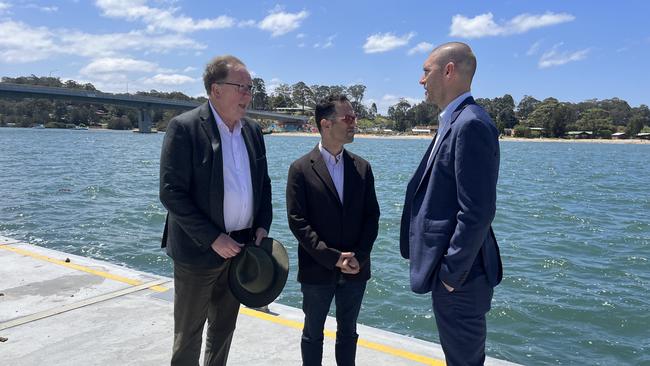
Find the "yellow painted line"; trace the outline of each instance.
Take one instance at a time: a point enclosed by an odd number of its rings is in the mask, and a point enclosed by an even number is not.
[[[0,249],[6,250],[33,258],[42,260],[102,277],[136,286],[144,283],[138,280],[112,274],[107,272],[95,270],[90,268],[50,257],[12,246],[7,243],[0,243]],[[442,360],[436,359],[410,352],[401,349],[370,341],[359,339],[358,344],[359,346],[406,359],[427,365],[438,366],[444,366],[447,364]],[[303,326],[302,322],[286,319],[248,308],[241,308],[240,313],[292,328],[302,330]],[[148,288],[154,291],[163,292],[169,290],[165,286],[156,285]],[[335,339],[336,335],[334,331],[328,330],[324,330],[324,336],[331,339]]]
[[[439,366],[444,366],[446,365],[445,361],[417,354],[393,347],[369,341],[359,338],[358,343],[359,346],[395,356],[428,365]],[[268,321],[288,327],[302,330],[303,326],[302,322],[286,319],[259,311],[247,308],[241,308],[240,313],[260,319]],[[324,330],[324,336],[331,339],[336,339],[336,332],[329,330]]]
[[[143,281],[133,279],[93,269],[80,265],[53,258],[6,244],[7,245],[0,245],[0,249],[10,251],[22,255],[52,263],[98,276],[120,282],[135,286],[143,284]],[[158,285],[148,288],[157,292],[165,292],[168,288]]]

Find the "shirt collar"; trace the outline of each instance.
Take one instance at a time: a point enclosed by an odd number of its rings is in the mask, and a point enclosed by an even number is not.
[[[438,118],[439,122],[439,129],[441,129],[443,125],[447,124],[451,118],[451,116],[458,106],[467,98],[471,96],[471,92],[469,91],[460,95],[449,103],[445,109],[440,113]]]
[[[242,125],[240,120],[237,121],[233,130],[232,133],[231,133],[229,128],[222,119],[212,104],[211,101],[208,100],[210,107],[211,110],[215,119],[220,132],[226,132],[234,136],[239,136],[241,133]]]
[[[341,161],[341,159],[344,149],[342,149],[340,153],[335,156],[333,155],[322,146],[322,141],[319,141],[319,150],[322,156],[326,162],[335,165],[339,162]]]

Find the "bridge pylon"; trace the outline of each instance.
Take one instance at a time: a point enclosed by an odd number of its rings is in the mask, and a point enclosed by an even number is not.
[[[142,133],[151,133],[152,117],[153,113],[151,109],[149,108],[141,108],[139,109],[138,118],[138,124],[139,132]]]

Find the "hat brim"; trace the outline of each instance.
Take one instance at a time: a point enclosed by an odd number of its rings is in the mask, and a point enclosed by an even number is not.
[[[253,293],[248,291],[237,281],[236,270],[238,261],[242,259],[243,255],[238,255],[231,260],[229,271],[229,286],[231,291],[237,300],[242,304],[249,307],[262,307],[268,305],[276,299],[282,291],[287,281],[289,269],[289,260],[287,252],[283,245],[278,241],[268,237],[261,240],[260,247],[270,255],[274,268],[274,276],[271,284],[269,288],[259,293]]]

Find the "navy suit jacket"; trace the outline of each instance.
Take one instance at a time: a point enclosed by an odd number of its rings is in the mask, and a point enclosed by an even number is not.
[[[225,232],[223,201],[224,194],[223,164],[221,139],[217,125],[208,103],[207,102],[198,107],[175,117],[169,122],[161,150],[160,171],[160,200],[168,211],[161,245],[166,248],[167,253],[174,261],[199,268],[215,268],[223,263],[224,259],[211,249],[211,244],[220,234]],[[244,118],[242,122],[242,133],[250,161],[251,180],[253,192],[253,230],[261,227],[269,231],[272,220],[271,185],[267,166],[265,145],[261,129],[254,121]]]
[[[450,123],[438,132],[440,141],[436,147],[431,164],[427,166],[428,157],[434,146],[432,142],[407,187],[400,232],[400,250],[403,257],[410,260],[410,278],[412,290],[417,293],[427,293],[433,289],[437,281],[442,281],[454,288],[461,288],[475,265],[482,266],[491,286],[496,286],[502,279],[502,266],[498,246],[491,227],[496,209],[496,188],[499,165],[499,154],[498,132],[494,124],[484,109],[477,105],[472,97],[467,97],[453,113]]]

